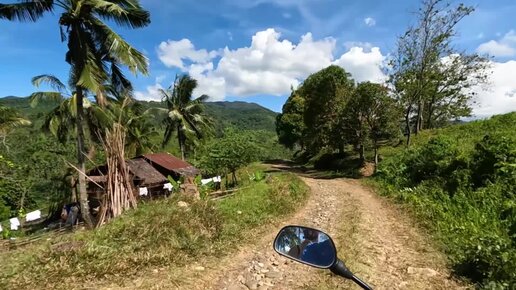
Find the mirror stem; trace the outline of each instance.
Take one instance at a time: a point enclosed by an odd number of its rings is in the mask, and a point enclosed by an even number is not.
[[[351,279],[353,281],[364,289],[368,290],[372,290],[372,288],[364,282],[354,275],[353,276]]]
[[[339,259],[337,259],[337,260],[332,266],[330,269],[334,274],[338,275],[351,280],[353,281],[364,289],[368,290],[372,290],[372,288],[353,274],[345,265],[343,261]]]

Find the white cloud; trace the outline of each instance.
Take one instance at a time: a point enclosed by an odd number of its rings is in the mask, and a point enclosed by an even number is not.
[[[364,19],[364,22],[367,26],[371,27],[376,25],[376,23],[375,19],[371,17],[368,17]]]
[[[160,43],[157,50],[158,56],[161,61],[168,67],[177,67],[183,70],[185,65],[183,60],[188,60],[192,62],[207,62],[217,56],[217,52],[213,51],[208,52],[208,51],[204,49],[196,50],[194,46],[189,39],[181,39],[183,40],[175,41],[169,40]]]
[[[373,46],[372,44],[368,42],[352,41],[346,41],[348,42],[344,42],[344,47],[348,50],[349,50],[354,47],[359,47],[364,48],[365,51],[372,51],[370,50],[374,47]]]
[[[248,96],[258,94],[283,95],[289,93],[291,86],[297,86],[301,80],[311,73],[331,64],[332,60],[332,53],[335,47],[335,40],[330,38],[314,41],[310,33],[305,34],[297,45],[287,40],[280,40],[280,34],[273,29],[257,32],[252,38],[251,46],[232,50],[225,48],[217,67],[213,74],[226,80],[227,93],[238,96]]]
[[[516,82],[514,82],[514,76],[516,73],[516,61],[512,60],[504,63],[497,62],[493,62],[491,68],[493,73],[490,77],[490,84],[488,88],[482,87],[473,88],[477,94],[476,98],[477,104],[472,111],[474,115],[481,118],[497,114],[502,114],[516,110]]]
[[[513,29],[507,33],[499,40],[491,40],[487,42],[483,43],[477,48],[477,52],[482,53],[486,53],[492,55],[496,57],[508,57],[516,55],[516,33]]]
[[[137,91],[134,92],[134,97],[139,100],[152,101],[161,101],[162,97],[159,90],[164,88],[158,83],[155,84],[147,87],[145,92]]]
[[[378,47],[372,47],[368,53],[361,47],[352,47],[349,51],[345,53],[337,60],[334,63],[344,68],[351,73],[355,80],[359,82],[368,81],[381,83],[385,81],[387,77],[381,70],[384,64],[385,58]]]
[[[281,39],[281,34],[272,28],[256,33],[252,38],[250,46],[233,49],[225,48],[220,53],[220,57],[216,62],[208,61],[210,57],[206,50],[196,50],[189,40],[182,40],[182,45],[175,45],[179,42],[169,41],[159,46],[167,44],[167,57],[159,57],[166,66],[177,67],[188,73],[197,80],[199,85],[193,95],[208,94],[211,100],[223,100],[226,95],[241,97],[261,94],[268,95],[284,95],[289,93],[292,86],[297,87],[308,75],[332,64],[343,66],[357,80],[384,81],[385,77],[382,72],[381,68],[384,58],[379,49],[368,44],[366,50],[360,47],[350,47],[349,51],[336,59],[334,53],[336,46],[336,40],[332,38],[314,40],[311,33],[304,34],[297,44],[285,39]],[[192,62],[189,66],[184,63],[185,55]]]

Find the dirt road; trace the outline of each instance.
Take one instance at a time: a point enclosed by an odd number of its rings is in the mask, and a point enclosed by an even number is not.
[[[404,214],[361,184],[360,180],[348,179],[336,179],[330,180],[302,178],[310,187],[313,193],[305,206],[289,220],[277,225],[271,225],[269,230],[257,240],[255,246],[245,248],[235,255],[219,261],[219,267],[208,269],[180,288],[242,290],[253,289],[359,289],[356,285],[334,276],[327,271],[316,269],[293,262],[276,254],[271,247],[274,236],[283,225],[296,224],[316,227],[330,234],[340,250],[339,255],[357,275],[367,282],[375,289],[463,289],[468,288],[451,278],[442,254],[434,250],[427,237],[415,228]]]

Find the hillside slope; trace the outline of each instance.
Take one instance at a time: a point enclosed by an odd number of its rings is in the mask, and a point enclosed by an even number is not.
[[[384,160],[379,166],[376,179],[384,193],[409,206],[422,224],[431,230],[450,258],[456,272],[489,289],[514,289],[516,285],[516,112],[507,114],[494,116],[490,119],[455,125],[440,129],[425,131],[416,137],[410,149],[401,146],[384,150]]]
[[[207,115],[214,120],[215,125],[215,129],[219,132],[228,127],[234,127],[243,130],[260,130],[275,131],[275,120],[277,113],[274,112],[257,104],[238,101],[233,102],[209,102],[205,103],[206,111]],[[33,120],[40,119],[43,115],[51,110],[53,106],[50,104],[43,104],[35,108],[30,106],[27,98],[9,96],[9,97],[0,98],[0,104],[8,106],[17,109],[25,116]],[[163,104],[156,102],[139,101],[145,108],[163,107]]]

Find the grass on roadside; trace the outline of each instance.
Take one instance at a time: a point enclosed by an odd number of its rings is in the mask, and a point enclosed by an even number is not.
[[[79,232],[54,240],[16,251],[0,254],[0,289],[7,285],[14,288],[65,288],[67,283],[77,283],[99,279],[116,280],[129,277],[156,267],[181,267],[206,256],[222,256],[229,253],[257,227],[295,210],[297,206],[302,205],[309,192],[308,188],[301,180],[291,173],[279,173],[258,182],[249,182],[249,187],[240,191],[234,195],[218,201],[196,201],[180,196],[148,202],[127,213],[99,229]],[[189,202],[189,207],[180,207],[176,204],[181,200]]]

